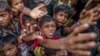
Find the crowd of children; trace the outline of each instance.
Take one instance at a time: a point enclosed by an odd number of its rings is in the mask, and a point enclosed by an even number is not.
[[[100,25],[99,27],[100,21],[100,0],[0,0],[0,56],[100,56]]]

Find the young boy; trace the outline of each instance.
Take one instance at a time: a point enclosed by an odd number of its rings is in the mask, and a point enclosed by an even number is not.
[[[56,35],[61,36],[63,36],[64,30],[65,27],[71,25],[72,25],[73,20],[70,18],[70,17],[72,13],[72,12],[71,8],[65,5],[61,5],[57,6],[54,10],[54,18],[56,22],[57,26],[57,28]]]
[[[7,1],[11,8],[11,10],[14,16],[14,19],[15,17],[17,21],[18,20],[20,24],[22,29],[25,28],[25,24],[24,26],[25,22],[24,24],[26,17],[27,19],[27,17],[23,15],[24,6],[23,1],[24,0],[15,0],[17,1],[13,0],[7,0]]]

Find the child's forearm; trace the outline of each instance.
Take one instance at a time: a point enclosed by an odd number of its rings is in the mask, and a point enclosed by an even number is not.
[[[56,40],[48,39],[44,39],[46,40],[40,40],[40,44],[45,47],[53,49],[62,49],[64,47],[64,43],[60,41],[62,41],[62,39]]]

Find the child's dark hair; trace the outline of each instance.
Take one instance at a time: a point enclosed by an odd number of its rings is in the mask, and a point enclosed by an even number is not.
[[[71,8],[69,6],[63,5],[58,5],[58,6],[54,8],[54,14],[56,14],[61,11],[67,13],[69,17],[71,16],[72,12]]]
[[[44,15],[38,23],[38,26],[41,27],[42,27],[42,25],[46,22],[54,21],[54,19],[50,16],[46,15],[45,17]]]
[[[2,46],[5,46],[7,44],[12,44],[17,46],[18,45],[18,41],[17,38],[16,38],[13,36],[8,36],[10,37],[6,37],[3,41]]]
[[[9,12],[10,11],[10,7],[8,3],[4,1],[0,1],[0,9],[4,9],[4,10]]]

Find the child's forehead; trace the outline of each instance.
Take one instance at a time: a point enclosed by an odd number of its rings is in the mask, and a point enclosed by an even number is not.
[[[52,20],[52,21],[43,22],[45,23],[42,25],[49,25],[54,24],[52,25],[56,24],[55,21]]]
[[[16,46],[10,43],[6,43],[4,46],[4,50],[5,49],[11,48]]]
[[[65,11],[60,11],[56,14],[59,14],[68,15]]]
[[[22,0],[12,0],[13,3],[17,3],[21,1],[24,1]]]
[[[0,14],[3,13],[7,12],[9,11],[5,11],[7,10],[2,8],[2,10],[0,7]]]

